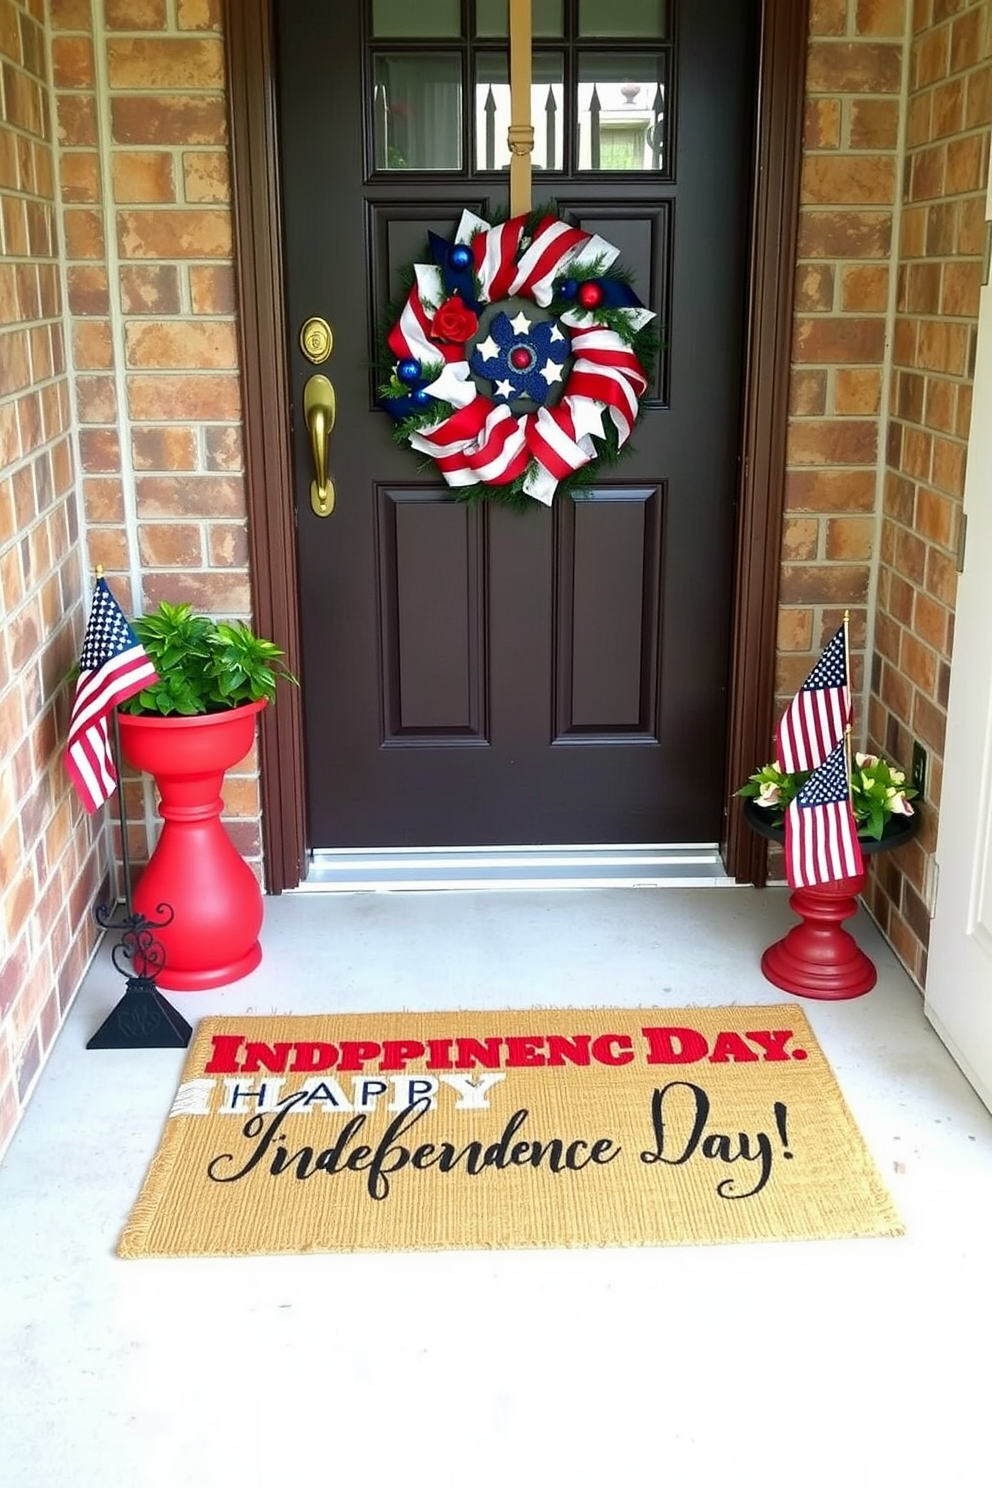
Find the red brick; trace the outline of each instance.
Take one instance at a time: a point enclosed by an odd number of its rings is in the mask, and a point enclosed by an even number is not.
[[[236,295],[233,268],[228,265],[218,266],[190,265],[189,272],[191,307],[197,315],[214,315],[233,314],[236,309]]]
[[[232,226],[229,214],[217,211],[163,210],[119,212],[117,233],[119,249],[124,258],[178,259],[187,258],[229,258],[232,251]]]
[[[841,109],[840,100],[836,98],[807,99],[805,106],[803,136],[803,144],[806,150],[835,149],[839,147],[841,130]]]
[[[840,421],[794,423],[788,434],[787,460],[788,464],[837,464],[852,465],[873,463],[877,455],[878,430],[875,421]]]
[[[793,368],[790,378],[789,413],[795,416],[820,416],[826,412],[827,373],[821,369],[799,369]]]
[[[164,30],[168,25],[167,0],[104,0],[106,27],[112,31],[143,31]]]
[[[68,306],[71,313],[76,316],[107,315],[110,308],[107,272],[104,267],[70,266],[67,271],[67,284]]]
[[[125,329],[127,365],[134,368],[183,369],[235,369],[238,365],[238,349],[234,324],[223,321],[191,321],[177,320],[173,322],[148,322],[128,325]]]
[[[118,436],[115,430],[103,429],[82,429],[79,436],[80,459],[83,471],[88,474],[115,473],[120,470],[120,453]]]
[[[95,146],[98,138],[97,131],[95,101],[92,96],[61,95],[57,100],[57,129],[59,142],[66,147],[85,146]]]
[[[197,445],[194,431],[184,426],[160,426],[132,427],[132,458],[136,470],[158,470],[162,471],[185,470],[195,470],[197,466]]]
[[[49,0],[49,14],[53,31],[89,31],[92,23],[91,0]]]
[[[780,651],[809,653],[812,644],[813,611],[807,608],[783,608],[778,611],[777,646]]]
[[[81,424],[87,425],[110,424],[116,422],[117,412],[116,387],[114,379],[109,377],[93,377],[77,376],[75,383],[76,402],[78,417]]]
[[[885,323],[882,318],[850,317],[818,317],[796,320],[793,356],[796,361],[814,363],[869,363],[881,362],[885,344]]]
[[[930,137],[936,140],[959,134],[964,126],[965,84],[961,78],[952,78],[934,90],[932,107]]]
[[[819,522],[811,518],[786,518],[783,525],[782,552],[784,561],[796,562],[811,561],[817,557],[819,529]]]
[[[852,415],[865,416],[878,415],[881,404],[881,372],[875,369],[863,368],[838,368],[834,376],[834,393],[833,404],[835,414],[845,416]]]
[[[795,307],[798,311],[813,312],[833,309],[835,265],[820,262],[797,264],[796,274]]]
[[[898,144],[899,106],[897,100],[862,98],[851,100],[849,142],[851,148],[862,150],[895,150]]]
[[[208,529],[209,562],[211,567],[248,568],[249,558],[246,527],[242,524],[211,523]]]
[[[160,376],[131,374],[128,378],[128,400],[130,416],[137,421],[163,420],[167,421],[200,420],[204,422],[234,421],[241,413],[240,382],[238,376],[217,374]]]
[[[826,542],[825,555],[828,559],[845,561],[870,560],[872,556],[875,523],[873,518],[845,517],[828,519],[826,525]]]
[[[251,607],[250,587],[246,576],[218,569],[198,574],[184,571],[145,574],[143,582],[143,604],[145,608],[154,608],[163,598],[173,603],[186,602],[198,610],[219,615],[248,615]]]
[[[141,561],[146,567],[177,567],[188,568],[203,565],[203,555],[200,529],[197,525],[170,522],[166,523],[141,524],[139,528],[139,546]]]
[[[61,164],[61,196],[64,203],[97,203],[101,196],[99,158],[95,153],[86,151],[63,152]]]
[[[205,430],[206,466],[208,470],[241,472],[244,464],[243,448],[240,428],[233,426],[221,426]]]
[[[81,208],[75,208],[64,212],[63,219],[67,258],[72,259],[102,259],[105,251],[102,214],[98,211]]]
[[[847,22],[847,0],[810,0],[809,19],[809,36],[836,36],[845,34]]]
[[[905,24],[906,0],[857,0],[855,19],[855,26],[858,34],[894,37],[902,37]]]
[[[170,203],[176,200],[174,168],[172,156],[164,152],[138,151],[115,151],[112,156],[113,190],[114,200],[119,203]]]
[[[116,91],[141,89],[156,90],[194,88],[198,91],[223,88],[225,77],[224,57],[222,43],[214,39],[180,39],[171,37],[166,39],[143,39],[111,40],[107,49],[109,79],[111,88]]]
[[[831,211],[819,209],[804,209],[800,216],[797,253],[799,258],[887,258],[890,252],[892,229],[892,215],[888,212]]]
[[[806,156],[802,172],[802,202],[807,205],[828,206],[886,205],[894,202],[896,186],[895,159],[888,155],[813,155]]]
[[[92,526],[87,530],[86,539],[88,564],[91,569],[101,566],[108,572],[125,572],[129,564],[129,551],[126,530],[122,527],[100,527]]]
[[[916,202],[930,198],[942,197],[945,193],[944,187],[946,164],[946,147],[942,144],[936,147],[920,150],[912,157],[909,168],[910,182],[909,199]]]
[[[815,41],[809,46],[806,85],[809,93],[898,93],[901,85],[902,51],[900,46],[881,43],[821,42]]]
[[[987,172],[988,136],[969,135],[963,138],[950,141],[947,146],[946,191],[950,194],[959,194],[979,191],[985,183]]]
[[[223,98],[214,96],[192,97],[185,95],[127,95],[111,99],[112,136],[114,143],[125,145],[215,145],[223,143],[227,136],[226,104]]]
[[[243,516],[245,508],[243,481],[234,477],[206,477],[202,476],[164,477],[141,476],[136,481],[137,514],[144,518],[192,517],[209,518],[235,518]]]
[[[786,476],[786,510],[793,511],[838,512],[870,512],[875,507],[875,471],[817,469],[813,470],[789,470]]]
[[[75,323],[72,330],[75,367],[79,370],[103,370],[112,368],[114,364],[114,350],[110,322],[102,319],[84,319]]]
[[[939,309],[943,315],[959,316],[977,320],[978,315],[982,275],[982,264],[976,260],[959,260],[945,263],[943,267],[943,283]]]
[[[121,480],[108,477],[90,477],[83,480],[84,506],[87,522],[97,524],[124,523],[124,500]]]
[[[820,564],[794,565],[785,564],[782,569],[780,585],[780,600],[783,604],[864,603],[868,595],[870,572],[867,565]]]
[[[183,153],[184,196],[187,202],[202,202],[225,203],[230,200],[230,178],[228,158],[226,154],[212,151],[198,151]]]
[[[178,314],[181,307],[180,285],[178,268],[173,265],[123,265],[120,270],[121,306],[125,314],[154,314],[161,315]]]

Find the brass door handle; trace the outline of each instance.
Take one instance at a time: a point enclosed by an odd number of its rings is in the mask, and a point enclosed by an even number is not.
[[[311,482],[310,489],[311,506],[317,516],[328,517],[334,510],[335,492],[333,483],[328,478],[328,459],[330,436],[335,424],[336,404],[334,388],[329,379],[319,373],[308,378],[304,391],[304,416],[310,434],[316,479]]]

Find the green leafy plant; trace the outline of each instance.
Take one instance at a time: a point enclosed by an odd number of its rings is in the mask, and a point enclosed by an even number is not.
[[[851,802],[859,836],[880,840],[890,818],[912,816],[915,812],[910,802],[919,792],[906,784],[906,773],[874,754],[855,753],[851,775]],[[772,825],[782,825],[787,807],[809,778],[810,772],[783,773],[776,761],[765,765],[749,777],[748,782],[735,793],[739,796],[753,799],[756,805],[765,810]]]
[[[124,703],[121,710],[137,715],[190,716],[220,712],[257,700],[274,701],[278,681],[285,680],[295,684],[297,680],[281,662],[283,651],[270,640],[257,637],[243,621],[226,622],[194,613],[190,604],[171,605],[163,600],[154,613],[131,620],[131,625],[157,672],[160,680]]]

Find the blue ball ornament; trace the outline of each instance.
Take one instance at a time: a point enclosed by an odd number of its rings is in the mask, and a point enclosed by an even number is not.
[[[450,258],[451,266],[457,270],[462,271],[470,267],[473,261],[473,254],[470,248],[464,245],[458,245],[451,249]]]
[[[414,359],[404,359],[398,363],[396,371],[399,381],[408,385],[414,384],[419,380],[422,370],[420,362]]]
[[[432,395],[424,388],[418,388],[411,395],[412,402],[420,407],[426,407],[432,400]]]
[[[576,295],[578,287],[576,280],[570,278],[560,282],[559,291],[562,298],[568,300],[574,298]]]

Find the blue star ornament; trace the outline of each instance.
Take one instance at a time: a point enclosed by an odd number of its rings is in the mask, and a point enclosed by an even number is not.
[[[542,407],[552,388],[563,381],[564,366],[569,353],[569,341],[556,324],[548,321],[535,321],[523,310],[511,319],[504,311],[495,316],[485,337],[477,343],[470,360],[471,370],[492,382],[494,401],[508,403],[524,397]]]

